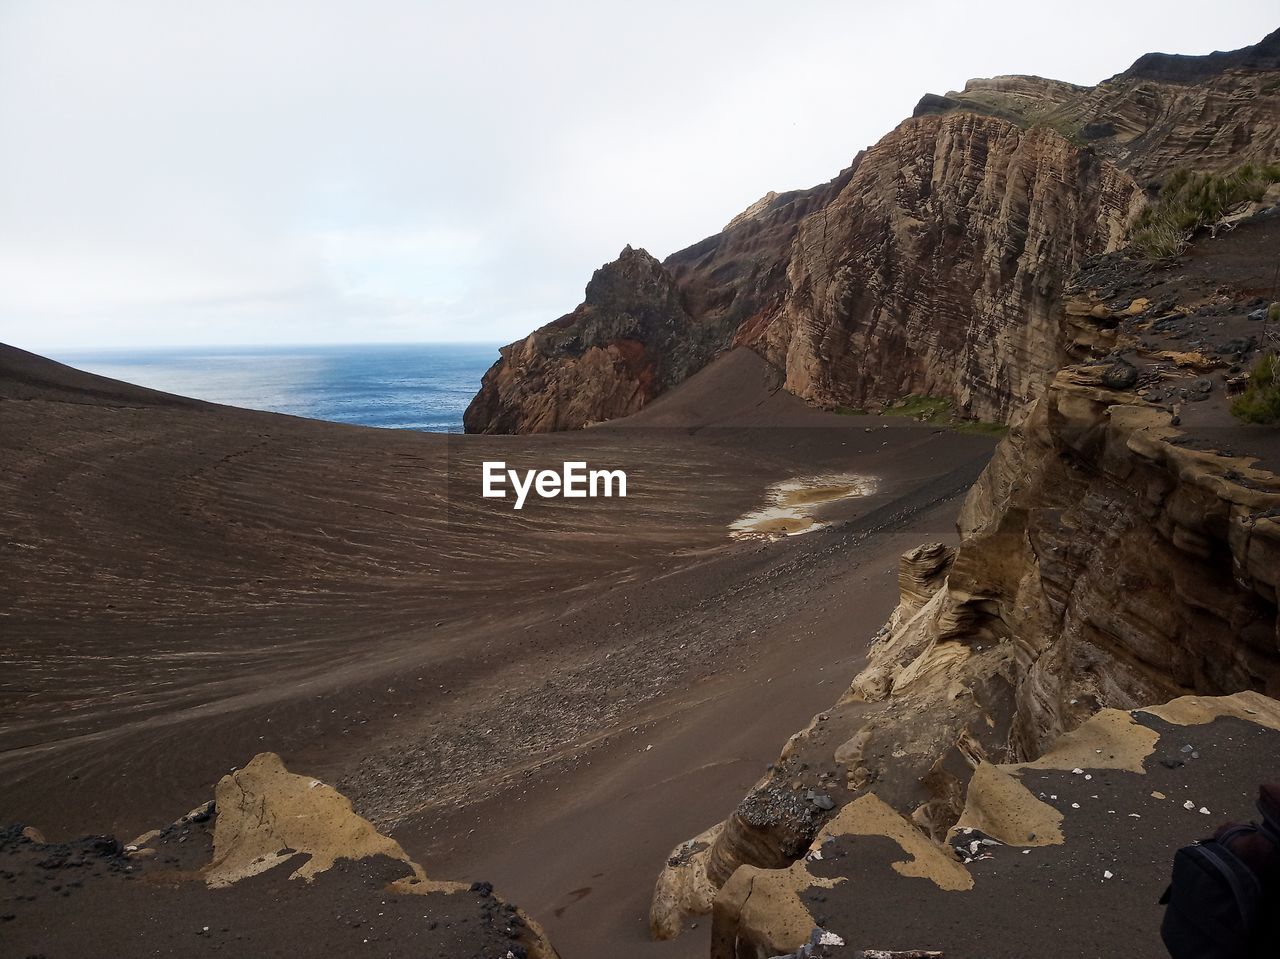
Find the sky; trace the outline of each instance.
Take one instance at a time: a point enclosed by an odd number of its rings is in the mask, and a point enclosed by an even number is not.
[[[632,243],[661,258],[710,234],[767,191],[806,187],[829,179],[906,116],[923,93],[958,89],[970,77],[1026,72],[1089,84],[1113,75],[1150,50],[1199,53],[1248,45],[1278,26],[1274,0],[1073,3],[777,0],[439,2],[435,0],[221,0],[211,3],[140,0],[0,0],[0,341],[35,350],[89,347],[514,340],[575,307],[592,272]]]

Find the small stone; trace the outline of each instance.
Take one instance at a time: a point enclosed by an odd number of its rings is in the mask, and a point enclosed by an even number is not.
[[[1129,390],[1138,382],[1138,371],[1133,365],[1123,360],[1119,360],[1112,364],[1102,373],[1101,380],[1102,385],[1113,390]]]

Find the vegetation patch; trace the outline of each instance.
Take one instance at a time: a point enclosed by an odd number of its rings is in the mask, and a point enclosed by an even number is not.
[[[1233,171],[1222,174],[1178,171],[1164,184],[1156,202],[1142,211],[1134,221],[1131,236],[1132,246],[1150,258],[1163,258],[1180,254],[1198,230],[1219,220],[1234,207],[1244,202],[1260,200],[1270,185],[1280,180],[1280,165],[1262,165],[1246,164]]]
[[[1038,127],[1048,129],[1058,134],[1075,146],[1082,147],[1088,144],[1079,125],[1063,117],[1049,115],[1045,115],[1034,120],[1031,125],[1032,130]]]
[[[1237,417],[1250,423],[1269,424],[1280,424],[1280,358],[1274,352],[1263,355],[1251,372],[1247,388],[1232,404],[1231,411]]]
[[[923,395],[912,395],[894,403],[883,410],[881,415],[909,417],[919,421],[962,432],[995,435],[1002,435],[1008,431],[1007,425],[963,418],[956,414],[952,401],[946,398]]]

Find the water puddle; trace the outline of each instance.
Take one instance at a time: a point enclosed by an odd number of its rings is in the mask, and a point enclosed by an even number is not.
[[[821,529],[829,525],[815,516],[820,507],[873,493],[876,485],[873,477],[856,474],[826,474],[807,477],[799,477],[773,484],[766,491],[766,505],[741,517],[730,525],[730,535],[735,539],[768,538],[797,535]]]

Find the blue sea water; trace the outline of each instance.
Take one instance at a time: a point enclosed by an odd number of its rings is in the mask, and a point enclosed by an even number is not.
[[[76,368],[155,389],[224,404],[359,425],[438,432],[462,432],[462,413],[478,389],[483,372],[498,358],[497,344],[381,344],[332,346],[115,349],[61,351],[52,357]]]

